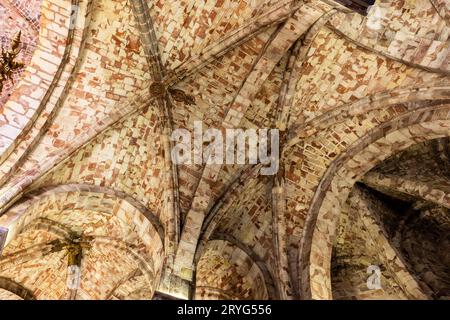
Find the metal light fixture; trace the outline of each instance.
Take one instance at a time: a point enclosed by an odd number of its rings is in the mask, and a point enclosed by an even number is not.
[[[61,248],[66,250],[68,258],[67,265],[67,271],[66,286],[69,291],[69,300],[76,300],[77,292],[80,288],[81,282],[81,266],[83,255],[83,249],[91,249],[90,241],[92,241],[92,237],[86,237],[82,238],[81,236],[77,237],[71,236],[67,244],[67,241],[64,245],[63,243]]]
[[[24,68],[24,63],[15,61],[21,50],[20,46],[21,42],[21,32],[20,30],[14,38],[11,45],[11,49],[5,52],[3,47],[2,49],[0,59],[0,93],[2,92],[4,83],[5,81],[9,80],[14,84],[13,77],[14,73]]]
[[[68,259],[67,282],[67,288],[71,290],[77,290],[80,285],[81,276],[80,269],[82,254],[82,248],[81,244],[77,243],[72,243],[65,247],[68,253]]]

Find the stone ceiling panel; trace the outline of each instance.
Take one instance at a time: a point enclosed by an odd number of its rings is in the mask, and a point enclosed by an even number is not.
[[[239,300],[264,300],[268,298],[263,278],[257,266],[243,251],[227,242],[223,241],[211,241],[208,244],[198,264],[197,270],[196,291],[195,298],[199,300],[215,298],[210,295],[215,295],[219,294],[223,298]]]
[[[404,65],[360,48],[354,44],[344,39],[332,31],[324,27],[319,32],[313,43],[305,61],[298,61],[295,69],[298,74],[298,80],[295,84],[296,92],[291,109],[291,127],[311,120],[337,107],[347,105],[370,96],[391,91],[397,88],[401,89],[428,87],[434,84],[445,83],[448,77]]]
[[[168,69],[174,69],[193,56],[202,54],[205,48],[215,43],[219,43],[224,36],[235,32],[244,26],[249,26],[262,15],[268,15],[293,1],[247,0],[243,1],[227,0],[217,0],[202,2],[192,0],[182,2],[175,6],[171,1],[159,0],[154,2],[149,1],[150,11],[156,26],[156,32],[159,36],[160,49],[163,61]]]
[[[164,200],[163,193],[167,187],[167,178],[158,121],[154,107],[150,107],[127,119],[123,125],[110,128],[77,152],[39,181],[33,186],[37,188],[52,185],[59,185],[72,183],[93,185],[111,188],[117,191],[121,191],[146,206],[156,216],[166,221],[163,210]]]

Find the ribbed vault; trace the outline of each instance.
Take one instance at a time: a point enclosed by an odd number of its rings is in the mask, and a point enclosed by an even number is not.
[[[448,247],[450,99],[450,26],[447,0],[388,1],[318,0],[218,0],[208,1],[120,0],[50,0],[32,1],[0,0],[0,43],[7,44],[18,29],[22,29],[24,70],[16,76],[16,85],[4,87],[0,104],[0,299],[149,299],[160,297],[187,299],[438,299],[449,298]],[[201,122],[204,129],[280,129],[279,171],[273,176],[260,175],[261,164],[173,164],[171,133],[178,128],[193,132],[195,122]],[[67,282],[69,248],[82,249],[80,285],[73,290]],[[380,266],[383,288],[374,290],[367,287],[367,267]]]

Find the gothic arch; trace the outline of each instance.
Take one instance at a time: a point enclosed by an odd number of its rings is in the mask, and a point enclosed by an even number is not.
[[[331,259],[331,248],[336,226],[336,220],[342,205],[345,201],[353,185],[362,175],[388,156],[404,149],[418,142],[443,137],[450,136],[449,105],[427,108],[418,112],[410,112],[374,129],[363,138],[356,142],[335,160],[322,178],[309,209],[307,221],[299,256],[299,269],[301,273],[300,286],[303,293],[303,298],[324,299],[331,299],[330,263]]]
[[[24,196],[1,217],[0,221],[6,226],[16,222],[22,215],[26,213],[29,207],[44,199],[58,195],[64,198],[64,194],[71,194],[76,195],[82,199],[93,195],[99,198],[105,197],[105,204],[109,203],[115,203],[120,206],[122,204],[138,212],[148,220],[156,231],[161,241],[165,242],[165,231],[162,222],[148,209],[145,206],[123,192],[109,188],[83,184],[69,184],[67,185],[61,185],[45,187],[34,190]],[[79,206],[84,209],[93,209],[98,210],[95,205],[91,208],[88,206]],[[108,212],[107,205],[105,205],[104,209],[100,211]]]
[[[31,61],[27,67],[20,82],[15,88],[4,109],[10,112],[9,116],[14,122],[3,126],[2,131],[9,133],[1,136],[2,146],[0,150],[0,167],[4,173],[9,173],[16,168],[18,164],[26,154],[28,149],[35,144],[52,119],[69,87],[63,85],[73,74],[80,59],[79,54],[83,48],[85,33],[89,24],[89,15],[91,0],[66,0],[60,1],[42,0],[40,32],[38,39],[38,44]],[[48,19],[56,14],[60,18],[56,20]],[[60,86],[65,87],[61,98]]]
[[[138,269],[141,273],[140,278],[132,279],[125,286],[136,285],[135,291],[143,286],[149,288],[141,298],[150,299],[158,285],[165,259],[164,248],[164,230],[157,219],[141,205],[127,201],[123,195],[107,189],[84,185],[63,185],[37,191],[9,210],[3,217],[3,223],[10,228],[10,235],[0,263],[1,273],[19,280],[25,275],[30,263],[40,265],[38,261],[46,261],[46,264],[39,267],[38,276],[53,273],[61,268],[61,254],[65,245],[76,239],[87,248],[83,255],[82,270],[86,270],[82,275],[82,286],[79,290],[80,297],[98,299],[107,294],[93,283],[92,272],[102,265],[105,271],[109,270],[108,283],[104,283],[105,288],[112,288],[125,277],[125,272]],[[53,285],[59,287],[45,293],[60,295],[64,293],[62,279],[55,280]]]
[[[0,289],[6,290],[7,291],[19,297],[24,300],[35,300],[35,298],[33,294],[30,290],[18,283],[10,279],[4,277],[0,277]]]
[[[207,244],[197,264],[196,271],[196,286],[195,299],[208,299],[220,297],[227,299],[237,299],[264,300],[270,298],[263,272],[260,266],[243,250],[228,240],[210,240]],[[219,263],[221,269],[215,269],[215,263]],[[220,264],[223,259],[225,264]]]

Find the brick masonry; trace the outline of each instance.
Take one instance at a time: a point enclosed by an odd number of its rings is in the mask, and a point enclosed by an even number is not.
[[[0,299],[152,299],[154,295],[182,299],[293,299],[372,298],[422,299],[447,297],[445,262],[449,258],[438,254],[433,238],[445,244],[446,214],[448,207],[448,146],[443,142],[425,142],[450,135],[449,25],[447,0],[388,1],[378,0],[365,17],[332,1],[250,0],[183,1],[175,6],[171,1],[44,0],[31,2],[0,0],[0,17],[14,17],[1,20],[3,45],[20,26],[24,31],[26,68],[0,102],[0,227],[10,229],[0,266]],[[205,129],[278,127],[282,131],[280,171],[276,177],[258,176],[258,166],[240,165],[173,165],[170,160],[170,131],[179,128],[192,129],[195,121],[202,121]],[[422,207],[421,215],[396,236],[383,219],[391,213],[386,198],[374,196],[379,193]],[[66,288],[66,259],[62,249],[54,244],[71,242],[77,236],[84,244],[81,287],[75,291]],[[367,263],[383,264],[383,290],[369,291],[365,286]],[[177,101],[166,92],[157,98],[149,89],[156,81],[166,88],[179,89],[195,98],[195,105]],[[439,226],[437,234],[429,235],[424,231],[431,220]],[[413,162],[407,152],[423,154],[423,162]],[[76,3],[80,9],[71,17],[71,6]],[[422,142],[431,146],[417,147]]]

